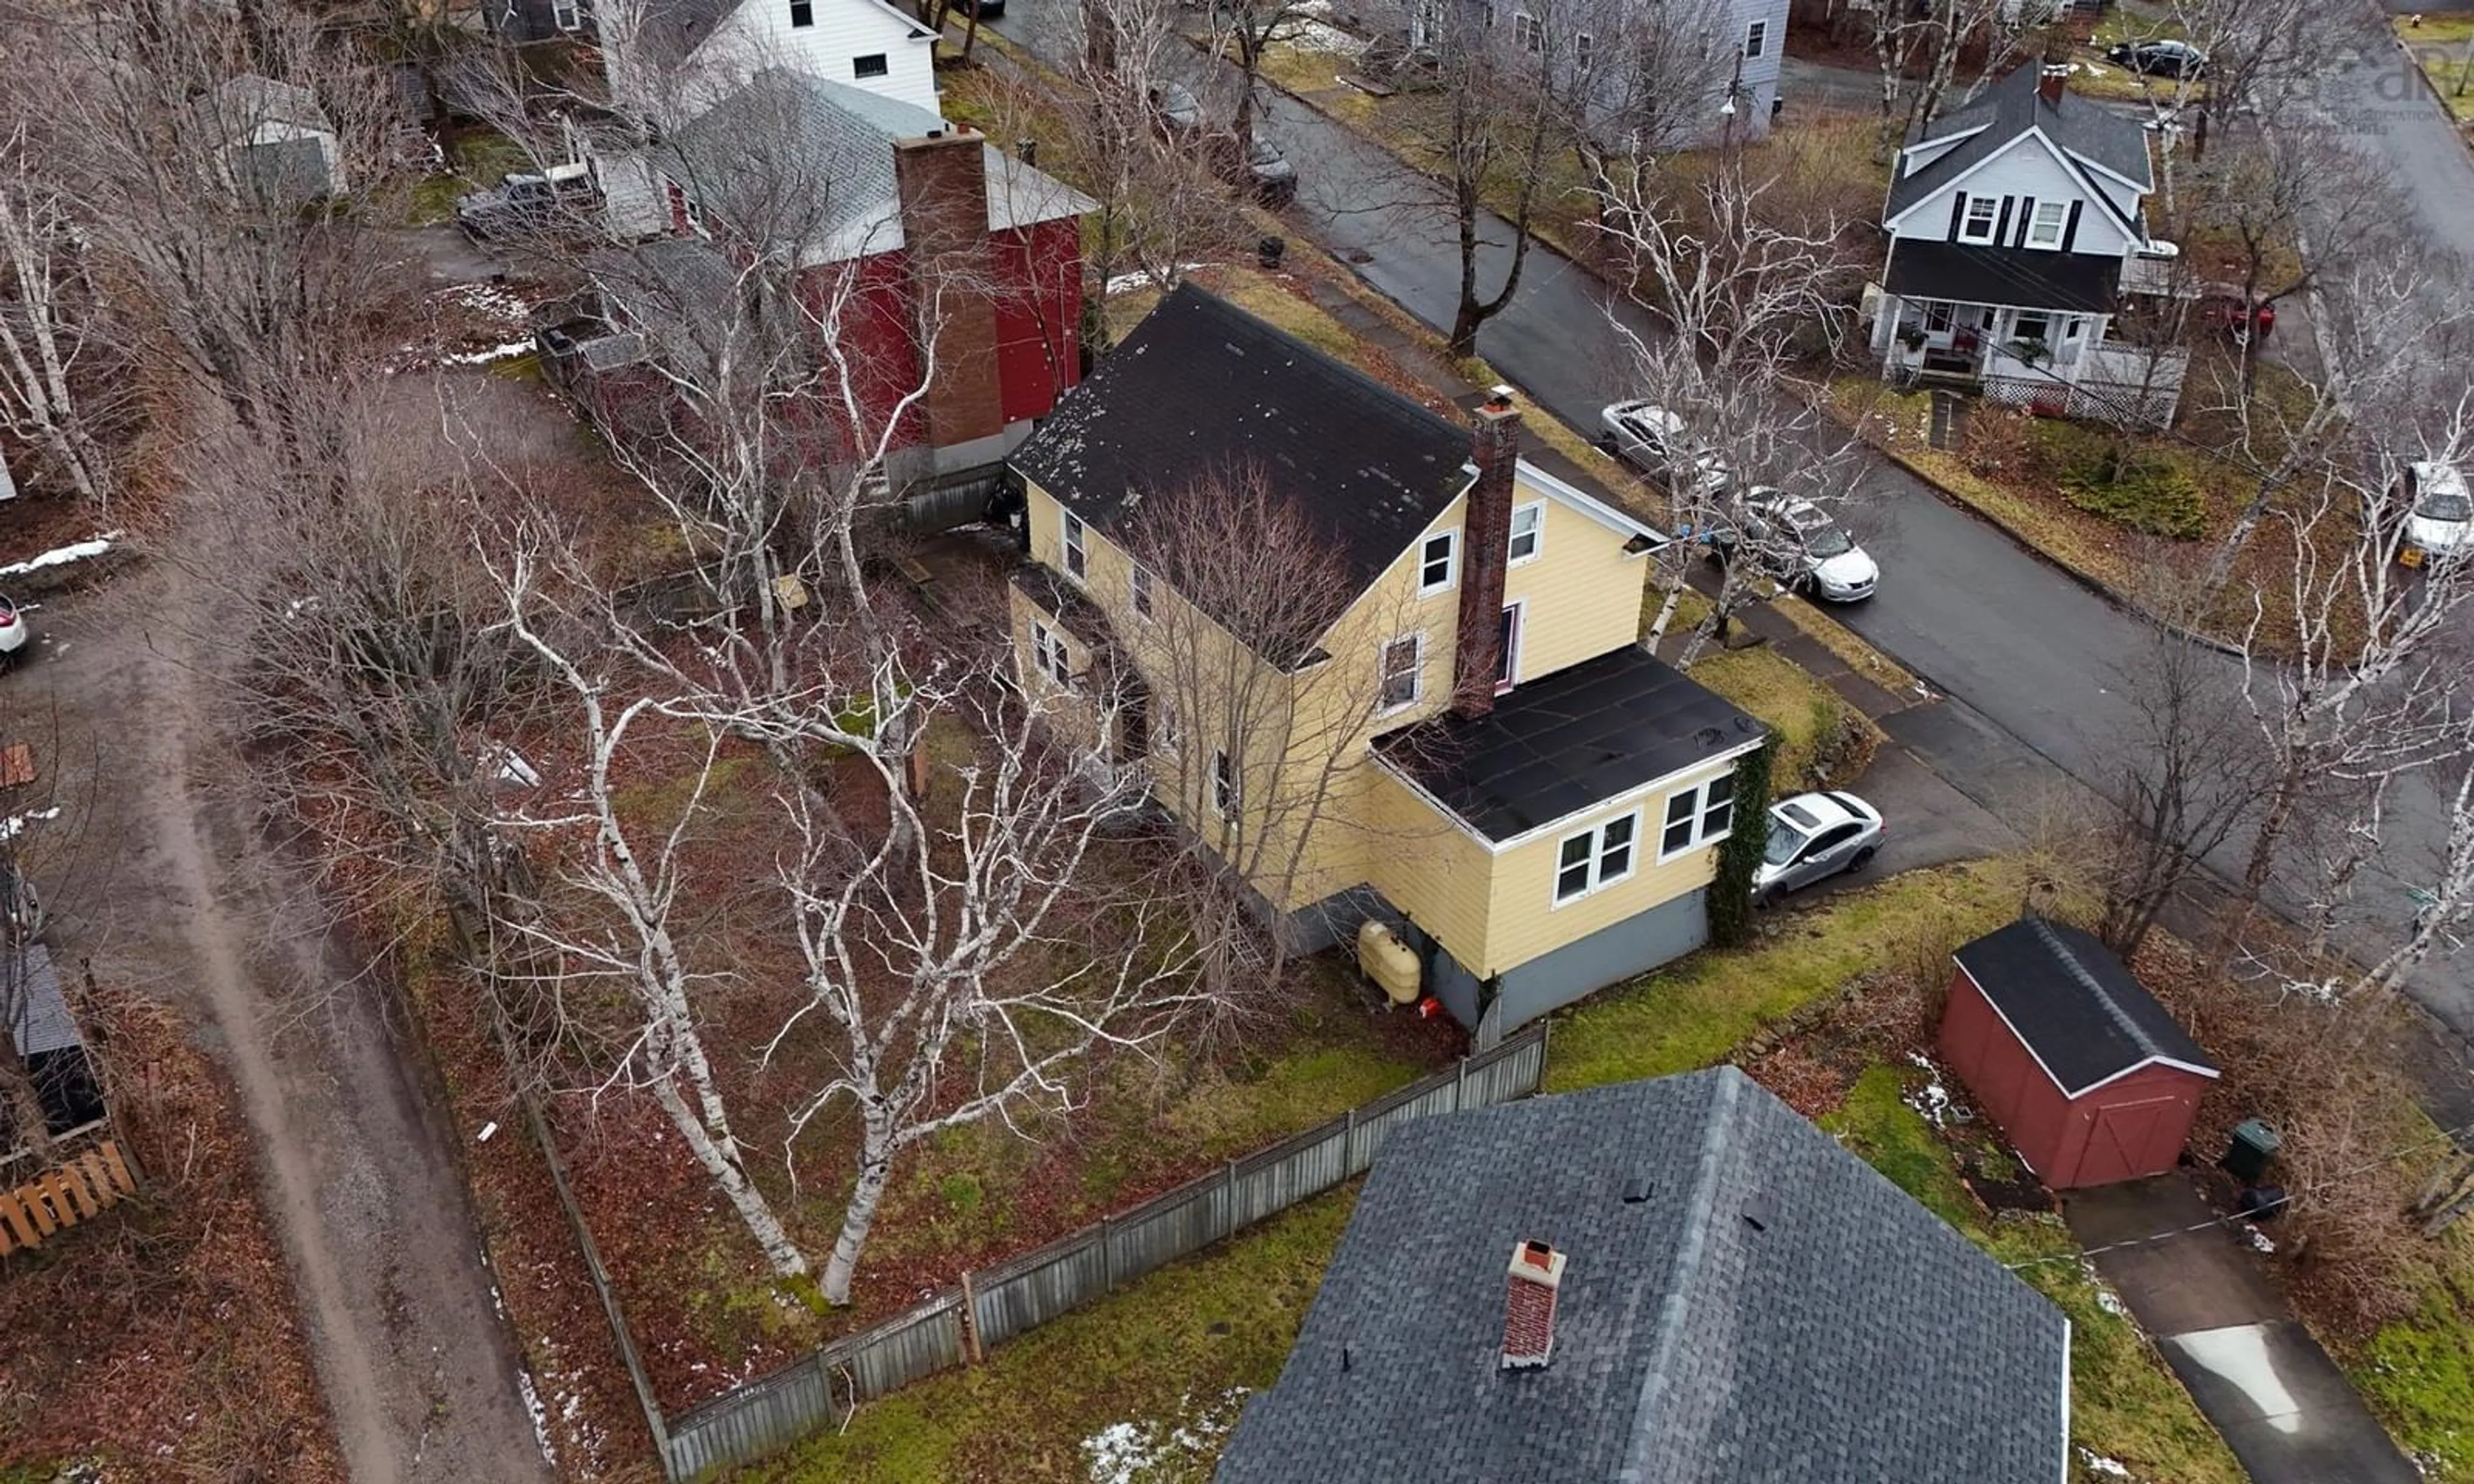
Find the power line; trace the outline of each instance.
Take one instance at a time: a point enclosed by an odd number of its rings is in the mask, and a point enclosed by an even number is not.
[[[2235,1213],[2186,1226],[2113,1242],[2071,1254],[2025,1259],[2003,1264],[2010,1270],[2093,1257],[2101,1254],[2152,1244],[2198,1232],[2251,1221],[2251,1216]],[[2474,1123],[2436,1131],[2434,1135],[2385,1153],[2377,1157],[2335,1172],[2287,1198],[2269,1210],[2283,1209],[2348,1176],[2390,1162],[2419,1151],[2436,1141],[2455,1148],[2457,1141],[2474,1132]]]

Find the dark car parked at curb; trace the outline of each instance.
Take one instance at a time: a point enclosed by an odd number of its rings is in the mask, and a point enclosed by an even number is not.
[[[2109,60],[2134,73],[2174,79],[2196,78],[2203,75],[2207,66],[2206,55],[2187,42],[2170,39],[2119,43],[2108,49],[2106,55]]]

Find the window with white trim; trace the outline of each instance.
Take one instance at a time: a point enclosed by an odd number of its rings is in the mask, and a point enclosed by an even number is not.
[[[1515,24],[1516,41],[1520,49],[1533,55],[1542,53],[1542,26],[1536,16],[1524,12],[1515,12]]]
[[[1589,32],[1575,33],[1574,41],[1574,64],[1577,71],[1587,73],[1592,67],[1595,45],[1594,37]]]
[[[794,28],[809,28],[814,24],[814,12],[813,0],[789,0],[788,11],[790,25]]]
[[[1730,771],[1697,785],[1667,796],[1661,845],[1661,859],[1666,859],[1696,848],[1724,839],[1731,829],[1734,775]]]
[[[1533,559],[1539,555],[1542,542],[1544,502],[1540,501],[1514,508],[1511,515],[1509,539],[1507,545],[1507,565],[1516,565]]]
[[[1558,906],[1625,879],[1633,874],[1638,826],[1638,812],[1633,810],[1564,838],[1559,844],[1553,899]]]
[[[1383,648],[1380,666],[1380,709],[1390,711],[1414,704],[1420,696],[1423,659],[1423,635],[1414,634],[1391,639]]]
[[[889,62],[887,54],[880,53],[853,57],[853,76],[858,79],[883,78],[889,75]]]
[[[1062,513],[1062,547],[1067,574],[1079,582],[1087,579],[1086,531],[1084,522],[1074,513],[1067,511]]]
[[[1967,202],[1957,240],[1963,243],[1982,245],[1991,243],[1997,230],[2000,200],[1990,197],[1969,197]]]
[[[1071,655],[1061,636],[1045,624],[1035,621],[1031,624],[1031,650],[1034,669],[1059,686],[1070,686],[1072,682]]]
[[[1130,566],[1129,586],[1130,606],[1138,617],[1148,621],[1154,617],[1152,599],[1152,578],[1148,568],[1137,563]]]
[[[1747,59],[1758,59],[1764,55],[1766,48],[1767,19],[1758,19],[1749,23],[1746,33],[1743,55]]]
[[[1419,580],[1420,596],[1431,595],[1450,589],[1454,585],[1457,562],[1458,530],[1438,533],[1426,538],[1419,547]]]
[[[553,27],[563,32],[572,32],[580,29],[582,23],[581,9],[581,0],[554,0],[551,9]]]
[[[2068,215],[2068,202],[2039,202],[2035,206],[2025,238],[2026,247],[2055,250],[2061,246]]]
[[[1480,0],[1479,6],[1483,25],[1489,29],[1493,28],[1496,22],[1495,7],[1491,0]]]
[[[1175,755],[1178,749],[1177,716],[1173,700],[1154,695],[1150,702],[1150,725],[1153,750],[1164,755]]]
[[[1215,750],[1213,760],[1213,799],[1215,807],[1224,818],[1235,819],[1242,803],[1242,783],[1235,761],[1226,750]]]

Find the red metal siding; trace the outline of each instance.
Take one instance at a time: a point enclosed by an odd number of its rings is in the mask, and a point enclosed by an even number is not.
[[[992,274],[997,285],[996,316],[1004,415],[1007,423],[1047,415],[1060,395],[1079,381],[1079,323],[1084,287],[1079,219],[1065,219],[995,233],[990,238]]]
[[[1938,1041],[1942,1061],[1966,1089],[1979,1110],[2001,1129],[2024,1162],[2053,1190],[2098,1185],[2162,1173],[2173,1167],[2186,1144],[2199,1098],[2211,1080],[2165,1065],[2149,1065],[2073,1099],[2066,1097],[1963,970],[1954,970]]]
[[[837,330],[856,402],[861,411],[860,427],[849,426],[840,387],[827,383],[815,397],[820,436],[833,456],[849,456],[861,442],[872,446],[902,399],[916,391],[921,377],[912,330],[904,253],[897,251],[871,255],[855,263],[826,264],[808,270],[805,278],[813,314]],[[915,400],[887,447],[889,452],[916,445],[923,433]]]

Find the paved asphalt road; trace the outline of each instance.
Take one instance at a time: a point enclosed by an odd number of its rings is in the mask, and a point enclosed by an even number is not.
[[[2141,625],[1894,466],[1875,459],[1864,476],[1854,519],[1886,573],[1878,597],[1838,616],[1951,698],[1944,706],[1904,712],[1893,734],[1972,800],[2016,819],[2043,803],[2056,766],[2082,784],[2110,792],[2132,711],[2122,697],[2120,666],[2147,641]],[[1265,98],[1263,129],[1302,173],[1298,213],[1371,284],[1432,326],[1447,327],[1457,299],[1457,251],[1426,180],[1384,150],[1283,94]],[[1605,288],[1571,263],[1540,249],[1531,253],[1514,304],[1480,332],[1480,351],[1537,402],[1572,424],[1594,431],[1599,407],[1627,394],[1619,323],[1642,327],[1637,312],[1610,315]],[[2326,79],[2323,116],[2421,181],[2429,230],[2443,243],[2474,247],[2474,171],[2426,95],[2397,87],[2402,63],[2365,24],[2365,59]],[[2396,845],[2361,891],[2370,933],[2394,932],[2410,915],[2403,885],[2423,878],[2439,832],[2438,802],[2429,786],[2415,785],[2397,802]],[[1074,0],[1016,0],[998,30],[1048,58],[1079,43]],[[2462,1033],[2474,1034],[2474,986],[2459,964],[2428,968],[2416,997]],[[1500,282],[1513,236],[1506,222],[1485,221],[1481,282]],[[1196,57],[1192,80],[1208,106],[1225,112],[1228,72]]]

